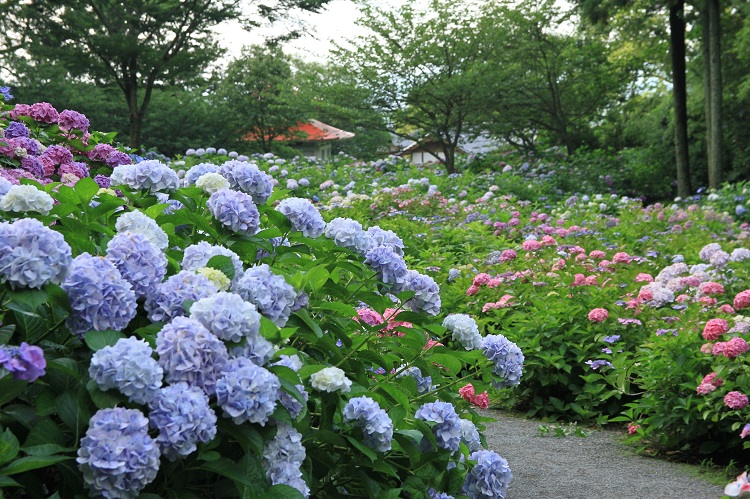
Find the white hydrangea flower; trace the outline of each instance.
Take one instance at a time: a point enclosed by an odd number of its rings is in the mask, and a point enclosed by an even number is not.
[[[44,215],[48,215],[54,204],[53,198],[48,194],[38,189],[32,185],[13,185],[0,201],[0,211],[30,212],[28,211],[38,212]]]
[[[210,172],[204,174],[197,179],[195,186],[210,194],[217,192],[218,190],[231,188],[229,182],[225,177],[218,173],[214,172]]]
[[[352,382],[345,375],[344,371],[336,367],[328,367],[311,375],[310,382],[312,387],[320,391],[332,392],[339,391],[346,393],[350,391]]]
[[[118,233],[127,232],[139,233],[148,238],[150,242],[158,248],[162,250],[166,249],[168,245],[168,236],[154,220],[143,213],[139,211],[131,211],[120,216],[117,220],[115,228]]]
[[[444,319],[443,326],[452,333],[452,338],[457,341],[467,350],[472,350],[481,348],[482,342],[482,338],[480,334],[475,320],[470,316],[466,314],[450,314]]]

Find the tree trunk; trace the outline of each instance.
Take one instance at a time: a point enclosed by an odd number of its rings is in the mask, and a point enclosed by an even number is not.
[[[708,172],[709,188],[720,189],[722,180],[723,118],[722,106],[723,86],[721,71],[721,40],[720,17],[720,0],[706,0],[708,15],[709,34],[708,38],[710,57],[710,85],[709,89],[710,95],[706,95],[710,102],[710,121],[708,131],[708,148],[709,167]]]
[[[704,81],[704,102],[706,153],[709,173],[712,169],[711,160],[711,146],[711,85],[710,45],[709,40],[710,33],[709,12],[709,6],[710,0],[705,0],[701,16],[701,23],[703,39],[702,40],[702,52],[704,71],[703,79]]]
[[[139,150],[141,147],[142,117],[139,112],[134,113],[130,112],[129,135],[129,147],[135,150]]]
[[[674,137],[678,190],[677,195],[684,198],[690,196],[691,192],[689,164],[687,116],[685,41],[684,0],[676,0],[670,7],[669,19],[670,31],[670,48],[672,64],[674,116]]]
[[[452,145],[448,145],[443,148],[443,153],[444,151],[445,158],[443,162],[445,166],[447,174],[452,174],[456,172],[455,167],[455,149]]]

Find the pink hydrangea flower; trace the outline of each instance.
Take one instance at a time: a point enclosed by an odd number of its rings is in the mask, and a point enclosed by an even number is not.
[[[748,351],[748,345],[747,341],[739,337],[735,337],[724,343],[721,349],[721,354],[728,358],[735,358],[744,353]]]
[[[471,296],[475,294],[479,291],[479,287],[472,284],[467,290],[466,293],[466,295]]]
[[[539,250],[542,246],[540,242],[535,240],[530,239],[525,241],[524,241],[522,245],[522,249],[526,251],[534,251]]]
[[[646,273],[640,273],[635,277],[635,282],[652,282],[655,280],[654,279],[650,274]]]
[[[637,297],[638,302],[643,302],[650,301],[654,299],[653,292],[649,289],[642,289],[639,293]]]
[[[595,308],[590,311],[588,315],[588,319],[593,322],[598,323],[602,322],[608,318],[608,311],[603,308]]]
[[[744,394],[738,391],[730,391],[725,395],[724,400],[724,404],[731,409],[737,410],[742,409],[748,405],[748,397]]]
[[[720,284],[716,282],[705,282],[700,285],[700,292],[707,295],[720,295],[724,293],[724,287]]]
[[[723,334],[727,332],[729,328],[727,320],[715,318],[708,321],[705,326],[702,334],[704,338],[709,341],[713,341],[719,338]]]
[[[501,253],[500,260],[502,262],[506,262],[514,260],[517,258],[517,254],[515,250],[511,249],[507,249],[509,250],[505,250]]]
[[[548,246],[553,245],[557,245],[556,241],[553,237],[549,235],[544,235],[541,241],[542,245]]]
[[[586,278],[584,274],[575,274],[573,284],[572,282],[571,286],[581,286],[586,285]]]
[[[632,257],[625,252],[617,252],[613,257],[612,261],[615,263],[621,263],[628,264],[632,261]]]
[[[633,422],[629,422],[628,425],[627,430],[629,435],[632,435],[636,433],[641,427],[641,425],[632,423]]]
[[[485,273],[480,273],[474,277],[472,285],[475,286],[479,286],[487,284],[492,278],[489,274]]]
[[[589,253],[589,258],[593,259],[598,260],[604,259],[606,257],[606,253],[604,251],[600,250],[594,250]]]
[[[382,315],[375,311],[369,308],[363,308],[357,310],[357,317],[353,317],[357,322],[362,321],[367,324],[371,326],[379,325],[384,323],[385,321]]]
[[[736,295],[734,299],[733,305],[735,310],[739,310],[744,308],[750,305],[750,290],[744,290]]]
[[[700,395],[705,395],[714,391],[717,389],[715,386],[709,383],[701,383],[696,389],[697,393]]]
[[[713,306],[717,304],[717,299],[709,296],[705,296],[703,297],[702,297],[698,300],[699,302],[709,306]]]
[[[727,304],[723,304],[716,310],[721,313],[730,314],[734,314],[735,312],[734,308],[731,305]]]

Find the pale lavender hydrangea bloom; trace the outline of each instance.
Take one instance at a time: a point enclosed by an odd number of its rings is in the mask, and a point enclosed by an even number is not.
[[[438,491],[434,489],[430,488],[429,490],[428,488],[428,494],[430,499],[454,499],[454,497],[446,493]]]
[[[118,407],[99,410],[91,419],[86,434],[81,440],[76,461],[86,486],[94,494],[109,498],[135,499],[143,488],[154,480],[158,473],[160,452],[156,443],[148,434],[148,421],[140,411]]]
[[[221,189],[210,196],[207,202],[207,207],[214,218],[223,226],[234,232],[249,235],[253,235],[258,232],[260,224],[260,216],[257,208],[251,197],[243,192],[226,189]]]
[[[199,163],[189,169],[185,174],[184,181],[187,186],[193,186],[201,176],[207,173],[219,173],[219,166],[211,163]]]
[[[230,160],[221,165],[218,172],[226,178],[233,189],[237,189],[251,196],[253,201],[258,204],[264,204],[271,196],[273,189],[272,177],[259,169],[257,165],[243,161],[235,160]]]
[[[493,373],[503,378],[503,381],[491,383],[496,388],[519,385],[522,374],[524,356],[520,348],[514,343],[502,335],[488,335],[483,338],[482,346],[483,352],[486,358],[494,363]]]
[[[512,474],[507,461],[499,455],[493,451],[487,450],[480,450],[469,455],[469,460],[477,462],[469,472],[466,477],[462,490],[470,499],[504,499],[506,495],[509,484],[512,479]]]
[[[293,230],[301,232],[308,237],[316,238],[322,235],[325,229],[326,224],[317,208],[307,199],[293,197],[282,200],[275,209],[289,218]]]
[[[87,131],[90,123],[87,117],[81,113],[73,110],[65,110],[58,114],[57,123],[60,129],[68,131],[74,129],[83,131]]]
[[[214,295],[218,290],[205,276],[184,270],[175,275],[171,276],[148,295],[144,305],[149,318],[153,322],[166,322],[173,318],[188,315],[184,307],[184,303],[189,300],[195,301]]]
[[[433,428],[437,443],[439,447],[452,451],[458,450],[460,441],[460,425],[459,418],[452,404],[451,403],[439,401],[424,404],[416,411],[415,418],[434,423]]]
[[[167,259],[163,252],[151,243],[146,236],[136,233],[126,232],[117,234],[107,245],[107,259],[117,267],[123,278],[130,282],[137,297],[140,298],[145,296],[162,282],[166,273]]]
[[[343,420],[345,423],[356,421],[358,426],[362,427],[365,445],[380,452],[385,452],[391,449],[391,445],[393,434],[393,423],[384,410],[372,399],[366,396],[361,396],[350,400],[343,409]]]
[[[737,248],[732,251],[730,257],[730,261],[734,262],[738,262],[750,259],[750,249],[744,248]]]
[[[230,360],[225,366],[221,376],[216,383],[217,404],[223,409],[226,417],[231,417],[234,423],[241,424],[247,421],[265,426],[269,418],[273,414],[281,385],[276,375],[244,358],[236,358]]]
[[[244,300],[237,294],[225,292],[220,292],[197,301],[190,307],[190,317],[197,320],[223,341],[239,342],[246,337],[258,335],[260,328],[261,316],[256,310],[254,305]]]
[[[709,243],[702,248],[699,253],[699,257],[703,262],[708,262],[713,254],[717,252],[722,250],[720,243]]]
[[[163,455],[171,461],[190,454],[196,450],[198,442],[208,443],[217,435],[217,416],[209,404],[209,398],[200,388],[191,386],[184,382],[179,382],[158,390],[149,404],[150,411],[149,418],[151,427],[157,429],[159,433],[156,439]]]
[[[91,330],[100,331],[110,329],[117,331],[123,330],[136,315],[136,297],[131,285],[121,275],[115,266],[105,258],[84,253],[73,259],[68,276],[62,284],[62,288],[68,295],[72,312],[66,323],[71,332],[80,336]]]
[[[0,198],[6,194],[10,190],[13,185],[11,182],[4,177],[0,177]]]
[[[397,377],[410,376],[414,379],[417,387],[417,390],[420,395],[429,392],[432,388],[432,381],[431,376],[423,376],[421,371],[418,367],[411,366],[404,370],[399,373]]]
[[[145,340],[140,340],[134,337],[121,338],[112,346],[106,346],[93,354],[89,368],[89,375],[96,383],[100,390],[106,391],[112,389],[117,389],[132,402],[144,404],[150,401],[162,384],[163,370],[152,356],[153,350]]]
[[[233,290],[244,299],[254,304],[260,313],[275,323],[278,327],[283,327],[287,322],[293,306],[297,298],[297,294],[294,288],[281,276],[274,274],[266,263],[249,268],[239,280]]]
[[[306,456],[306,451],[301,442],[302,436],[297,430],[283,423],[278,423],[277,432],[274,438],[266,442],[263,452],[263,464],[266,471],[266,476],[272,485],[281,484],[292,486],[301,492],[304,497],[309,497],[309,489],[302,477],[300,467]]]
[[[60,233],[53,231],[37,220],[24,218],[11,223],[4,222],[0,224],[0,277],[3,283],[8,282],[13,289],[26,287],[31,288],[40,288],[48,282],[59,284],[64,280],[72,263],[71,248]]]
[[[246,337],[244,342],[238,345],[232,346],[228,346],[229,353],[231,358],[236,358],[241,357],[249,360],[259,366],[264,366],[271,358],[275,354],[275,349],[274,345],[259,334]]]
[[[476,321],[470,316],[466,314],[450,314],[443,320],[443,326],[452,333],[452,339],[459,342],[466,350],[472,350],[481,348],[482,344],[482,339]]]
[[[177,317],[159,331],[156,337],[156,351],[159,357],[159,362],[165,373],[165,378],[168,383],[186,382],[191,386],[202,388],[208,395],[213,395],[216,391],[217,379],[221,374],[228,359],[228,354],[225,344],[199,322],[193,319],[182,317]]]
[[[367,252],[365,262],[368,265],[375,271],[381,281],[385,284],[391,287],[393,291],[398,292],[403,290],[407,279],[407,267],[404,259],[397,254],[391,249],[387,247],[380,246],[374,248]]]
[[[236,253],[220,245],[212,245],[206,241],[202,241],[185,248],[181,265],[183,270],[197,271],[198,269],[206,266],[210,259],[216,256],[225,256],[231,259],[235,272],[234,276],[231,280],[233,284],[242,276],[243,270],[242,261]]]
[[[409,270],[406,275],[404,287],[400,291],[412,291],[416,294],[412,298],[408,300],[407,304],[412,311],[422,311],[429,315],[434,316],[439,315],[441,308],[440,290],[434,279],[428,276],[421,274],[417,271]]]
[[[32,382],[46,374],[46,361],[43,350],[39,347],[30,345],[24,341],[18,347],[14,347],[5,345],[0,345],[0,366],[7,371],[17,380]]]
[[[386,230],[382,229],[378,226],[375,226],[368,228],[367,233],[368,232],[372,238],[374,246],[384,246],[390,248],[397,254],[402,257],[404,256],[404,244],[401,238],[394,232],[390,230]]]
[[[474,423],[468,420],[462,418],[459,419],[460,429],[460,437],[462,442],[466,444],[469,449],[469,452],[475,452],[481,449],[481,442],[479,433]]]
[[[299,188],[299,186],[298,182],[294,179],[287,179],[286,186],[287,189],[291,190],[295,190]]]
[[[122,214],[118,218],[115,226],[117,233],[130,232],[142,234],[147,237],[152,244],[161,250],[165,250],[168,244],[168,236],[154,220],[143,213],[136,210]]]
[[[724,251],[720,250],[713,253],[710,258],[709,261],[712,266],[718,269],[723,269],[727,264],[730,260],[730,254]]]
[[[373,240],[371,235],[363,230],[360,223],[352,219],[339,217],[334,219],[327,224],[324,232],[326,237],[333,239],[336,245],[350,250],[360,255],[364,256],[373,246]]]
[[[164,191],[170,191],[179,188],[179,179],[176,172],[163,163],[157,160],[146,160],[139,163],[126,165],[120,165],[115,167],[110,177],[111,185],[115,186],[122,185],[126,185],[135,190],[147,190],[152,193]]]

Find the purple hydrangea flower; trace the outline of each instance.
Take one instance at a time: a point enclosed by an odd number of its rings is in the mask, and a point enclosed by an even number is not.
[[[604,342],[611,343],[617,342],[620,338],[620,335],[613,335],[609,336],[605,336],[603,340]]]
[[[32,346],[25,342],[22,342],[19,347],[15,347],[4,345],[0,345],[0,366],[7,371],[17,380],[32,382],[46,374],[46,361],[43,350],[37,346]]]
[[[181,265],[184,270],[196,271],[200,268],[205,267],[210,259],[215,256],[225,256],[230,258],[235,270],[235,274],[232,280],[233,284],[237,282],[243,273],[242,261],[236,253],[220,245],[212,245],[205,241],[200,242],[189,246],[185,248]]]
[[[128,165],[132,164],[132,159],[127,153],[117,150],[115,150],[109,154],[105,160],[106,165],[112,168],[114,168],[120,165]]]
[[[149,404],[150,411],[149,418],[151,427],[157,429],[159,434],[156,440],[164,456],[173,461],[182,456],[186,456],[197,450],[197,442],[208,443],[217,435],[217,418],[215,412],[209,405],[209,397],[199,388],[191,386],[184,382],[179,382],[158,390]]]
[[[264,426],[275,409],[281,385],[276,375],[244,358],[236,358],[229,361],[224,368],[222,375],[216,382],[216,388],[217,404],[222,407],[226,417],[231,417],[236,424],[241,424],[248,421]]]
[[[111,182],[110,178],[104,175],[99,174],[94,177],[94,179],[97,184],[100,188],[109,188],[111,184]]]
[[[36,219],[24,218],[11,223],[4,222],[0,224],[0,279],[4,282],[8,282],[13,289],[20,288],[40,288],[48,282],[59,284],[64,280],[72,263],[71,248],[60,233],[53,231]]]
[[[502,335],[488,335],[483,339],[482,348],[484,354],[490,361],[494,362],[493,373],[503,378],[500,382],[493,381],[493,386],[497,389],[508,386],[514,386],[519,384],[522,373],[524,358],[523,354],[519,347]]]
[[[81,441],[76,460],[86,486],[94,494],[105,497],[135,499],[143,488],[155,479],[159,469],[160,452],[156,443],[148,434],[148,421],[139,410],[118,408],[99,410],[91,419],[86,434]]]
[[[58,114],[57,123],[60,129],[68,131],[75,129],[83,131],[87,131],[90,123],[86,116],[78,112],[71,110],[65,110]]]
[[[358,254],[363,256],[367,254],[374,244],[372,236],[362,229],[361,224],[355,220],[347,218],[336,218],[327,224],[324,233],[326,237],[333,239],[336,245],[350,250]]]
[[[432,389],[432,381],[431,376],[422,376],[422,372],[419,368],[412,366],[405,369],[399,373],[397,377],[410,376],[415,380],[417,388],[418,394],[424,394],[428,392]]]
[[[287,321],[297,297],[295,289],[281,276],[274,274],[266,263],[248,269],[237,283],[233,290],[244,299],[254,304],[260,313],[275,323],[278,327],[283,327]]]
[[[586,364],[590,366],[592,370],[596,370],[600,368],[600,367],[607,366],[611,368],[615,368],[614,367],[611,363],[611,362],[604,360],[590,360],[585,362]]]
[[[428,494],[430,499],[454,499],[454,497],[446,493],[438,491],[434,489],[430,488],[429,490],[428,488]]]
[[[392,290],[398,292],[403,290],[406,283],[407,275],[407,267],[404,259],[395,253],[388,247],[379,246],[374,248],[367,252],[365,262],[376,272],[383,283],[391,287]]]
[[[186,185],[191,186],[195,185],[196,181],[203,175],[207,173],[218,173],[219,169],[219,166],[211,163],[199,163],[194,166],[187,171],[185,175],[184,180]]]
[[[390,230],[386,230],[382,229],[378,226],[372,226],[367,231],[372,238],[374,246],[384,246],[389,248],[392,250],[398,255],[402,257],[404,256],[404,244],[401,238],[394,232]]]
[[[144,404],[151,400],[162,384],[163,370],[152,356],[154,352],[145,340],[140,340],[134,337],[119,339],[114,346],[106,346],[93,354],[89,368],[89,375],[96,383],[101,390],[117,389],[131,401],[140,404]]]
[[[30,132],[28,128],[24,123],[14,121],[9,123],[3,134],[5,138],[10,139],[20,137],[30,137]]]
[[[212,395],[216,392],[217,381],[228,360],[228,354],[225,344],[199,322],[193,319],[182,317],[176,317],[159,332],[156,337],[156,350],[159,357],[159,362],[165,373],[165,378],[168,383],[186,382],[191,386],[195,386],[204,390],[208,395]]]
[[[415,413],[415,418],[435,423],[432,427],[439,447],[452,451],[458,450],[460,441],[460,423],[459,418],[452,404],[445,402],[438,401],[422,405]]]
[[[31,105],[28,109],[27,115],[36,121],[51,124],[57,122],[59,115],[58,111],[49,103],[45,102],[39,102]]]
[[[278,423],[277,432],[274,438],[266,442],[263,453],[263,462],[267,477],[272,485],[281,484],[292,486],[301,492],[304,497],[308,497],[310,491],[303,479],[300,467],[306,456],[306,451],[301,442],[302,436],[297,430],[283,423]]]
[[[79,179],[84,178],[89,176],[90,174],[89,170],[86,164],[82,162],[71,162],[60,165],[57,172],[61,178],[64,174],[70,174],[79,178]]]
[[[293,197],[282,200],[275,209],[289,218],[293,230],[301,232],[307,237],[316,238],[322,235],[325,229],[326,224],[317,208],[307,199]]]
[[[173,190],[179,188],[179,180],[176,172],[164,164],[157,160],[148,160],[133,164],[122,164],[115,167],[110,177],[111,185],[126,185],[135,190],[148,190],[152,193],[168,190]]]
[[[107,258],[117,267],[124,279],[130,282],[137,297],[141,298],[147,295],[162,282],[166,274],[167,266],[167,259],[163,252],[151,243],[146,236],[136,233],[126,232],[117,234],[107,245]]]
[[[261,317],[254,305],[244,300],[237,294],[225,292],[219,292],[213,295],[197,301],[191,306],[190,317],[197,320],[218,337],[223,340],[233,342],[239,342],[246,337],[258,335],[260,329]]]
[[[253,235],[258,232],[260,224],[260,214],[253,200],[249,195],[242,192],[229,189],[222,189],[212,194],[207,202],[207,207],[214,218],[222,225],[234,232],[249,235]]]
[[[343,420],[345,423],[356,421],[358,426],[362,427],[365,445],[380,452],[385,452],[391,449],[391,445],[393,434],[393,423],[384,410],[372,399],[366,396],[361,396],[350,400],[343,409]]]
[[[270,198],[273,188],[272,177],[259,169],[256,164],[235,160],[230,160],[221,165],[218,171],[223,176],[229,181],[231,187],[250,195],[255,203],[259,204],[263,204]]]
[[[462,490],[470,499],[504,499],[506,495],[509,484],[512,479],[512,474],[507,461],[499,455],[493,451],[487,450],[480,450],[469,455],[469,460],[477,462],[469,472],[466,477]]]
[[[70,267],[70,271],[62,286],[68,295],[72,312],[66,323],[71,332],[80,336],[91,330],[100,331],[110,329],[117,331],[123,330],[136,315],[136,297],[131,285],[121,275],[118,269],[108,260],[103,257],[94,256],[84,253],[74,259]]]
[[[405,282],[401,291],[412,291],[416,294],[412,298],[408,300],[407,304],[412,311],[422,311],[432,316],[439,315],[441,308],[441,303],[440,290],[434,279],[428,276],[421,274],[417,271],[409,270],[406,275]]]
[[[217,292],[216,287],[205,276],[184,270],[170,277],[148,295],[145,302],[145,306],[149,319],[153,322],[165,322],[174,318],[187,315],[184,304],[188,300],[196,301],[211,296]]]

